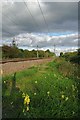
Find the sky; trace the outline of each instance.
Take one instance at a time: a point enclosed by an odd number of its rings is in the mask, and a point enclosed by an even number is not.
[[[36,49],[36,48],[38,44],[39,49],[43,50],[50,49],[53,53],[54,51],[54,45],[56,54],[58,54],[62,51],[63,52],[71,51],[75,51],[78,47],[78,0],[67,0],[67,3],[66,0],[43,0],[3,0],[2,5],[2,38],[0,38],[0,46],[1,44],[1,39],[3,44],[11,45],[13,39],[15,40],[18,45],[19,48],[33,50],[31,49]],[[1,19],[0,21],[1,23]]]

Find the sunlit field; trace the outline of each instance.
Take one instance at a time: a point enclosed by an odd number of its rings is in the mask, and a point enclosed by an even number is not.
[[[46,64],[38,65],[39,66],[34,66],[30,68],[7,76],[3,76],[3,84],[2,95],[3,99],[2,104],[3,102],[3,118],[75,118],[79,116],[79,111],[80,107],[79,102],[79,77],[77,73],[77,67],[59,58],[58,58],[53,61]]]

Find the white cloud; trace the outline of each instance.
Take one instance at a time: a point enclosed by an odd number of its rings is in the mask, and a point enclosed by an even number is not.
[[[16,2],[12,4],[12,7],[10,2],[8,2],[7,5],[3,5],[2,11],[3,11],[2,15],[3,21],[2,20],[3,29],[3,37],[7,36],[10,37],[13,35],[14,36],[22,33],[29,32],[27,33],[36,32],[41,33],[48,32],[48,28],[49,30],[49,32],[64,32],[68,31],[75,32],[78,30],[78,12],[78,4],[76,3],[49,3],[43,3],[45,2],[40,3],[42,11],[43,11],[44,16],[46,20],[47,26],[45,23],[39,7],[38,3],[31,3],[33,4],[27,3],[28,9],[26,7],[24,3],[22,2]],[[12,34],[4,34],[7,31]],[[30,15],[32,14],[32,16]],[[31,14],[30,13],[31,11]]]
[[[35,34],[37,33],[24,33],[26,34],[21,34],[16,36],[15,39],[20,47],[21,46],[36,47],[38,44],[39,48],[46,47],[54,46],[54,44],[57,46],[70,46],[71,47],[79,45],[78,44],[78,34],[77,33],[64,35],[52,36],[44,34],[39,34],[41,33],[37,34],[39,33]]]

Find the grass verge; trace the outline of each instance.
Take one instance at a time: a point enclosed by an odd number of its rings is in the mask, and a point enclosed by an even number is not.
[[[66,72],[61,71],[59,70],[61,70],[60,65],[62,68],[62,62],[58,59],[50,63],[37,66],[29,68],[29,69],[19,72],[18,72],[14,75],[4,76],[3,79],[3,94],[2,92],[3,98],[3,117],[6,118],[71,118],[78,117],[79,115],[79,105],[78,98],[79,100],[78,93],[79,92],[75,78],[69,77],[71,76],[67,74],[63,74]],[[68,71],[67,67],[65,67],[65,71],[67,70]],[[69,64],[64,61],[62,61],[66,64]]]

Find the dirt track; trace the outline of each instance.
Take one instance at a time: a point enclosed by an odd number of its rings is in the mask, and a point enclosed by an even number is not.
[[[49,58],[47,59],[32,60],[28,61],[14,62],[10,62],[3,64],[2,65],[2,69],[3,75],[11,74],[12,73],[23,70],[30,67],[41,64],[46,63],[53,60],[53,58]]]

